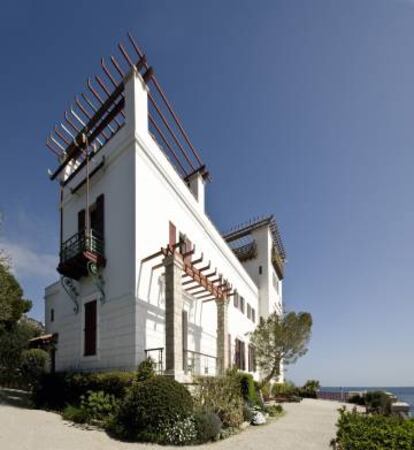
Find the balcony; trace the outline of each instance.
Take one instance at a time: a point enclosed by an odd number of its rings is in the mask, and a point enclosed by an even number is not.
[[[83,230],[75,234],[61,244],[59,265],[57,269],[60,274],[73,279],[78,280],[83,276],[88,276],[88,264],[93,263],[100,267],[105,266],[104,247],[104,241],[100,234],[93,229],[88,230]]]
[[[273,248],[272,251],[272,263],[275,270],[280,280],[283,280],[284,276],[284,260],[280,253]]]

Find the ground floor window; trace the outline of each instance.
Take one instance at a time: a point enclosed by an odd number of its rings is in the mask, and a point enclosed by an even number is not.
[[[249,344],[248,349],[248,371],[251,372],[255,372],[256,370],[256,365],[255,348],[253,345]]]
[[[235,343],[235,366],[240,370],[245,370],[245,343],[242,341],[236,338]]]
[[[97,301],[96,300],[85,303],[84,308],[84,356],[89,356],[96,355],[97,339]]]

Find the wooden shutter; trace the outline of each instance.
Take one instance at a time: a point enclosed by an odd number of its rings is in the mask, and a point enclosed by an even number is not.
[[[170,221],[169,224],[169,244],[171,247],[175,245],[176,241],[176,228],[174,224]]]
[[[85,314],[84,343],[84,356],[96,355],[97,327],[97,301],[95,300],[90,302],[89,302],[84,305]]]
[[[240,341],[240,368],[241,370],[245,370],[245,343],[242,341]]]
[[[85,209],[83,209],[78,212],[78,231],[79,233],[84,232],[86,223],[85,216]]]
[[[240,340],[236,338],[235,343],[235,366],[239,369],[241,369],[241,342]]]
[[[104,194],[102,194],[97,197],[96,204],[96,210],[95,215],[96,213],[95,231],[99,234],[101,238],[104,238]]]

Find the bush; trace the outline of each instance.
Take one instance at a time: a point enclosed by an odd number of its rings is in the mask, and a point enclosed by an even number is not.
[[[49,355],[46,351],[39,349],[31,349],[23,351],[21,359],[21,373],[28,386],[32,387],[36,385],[39,381],[42,375],[47,372],[49,365]]]
[[[274,383],[272,387],[272,395],[275,397],[288,397],[295,396],[298,394],[298,390],[294,384],[294,383],[287,381],[283,383]]]
[[[89,418],[86,411],[78,406],[68,405],[64,410],[62,414],[63,419],[69,421],[71,421],[77,423],[84,423],[88,422]]]
[[[193,417],[186,417],[188,418],[174,420],[173,422],[166,425],[163,425],[160,431],[160,440],[163,444],[178,445],[182,445],[194,443],[197,437],[197,431],[195,423]]]
[[[195,423],[197,432],[197,439],[198,443],[204,443],[212,440],[216,438],[219,434],[222,428],[223,424],[218,415],[212,412],[207,411],[197,413],[194,418]]]
[[[103,421],[107,419],[114,414],[117,406],[117,402],[114,395],[108,394],[102,391],[93,392],[89,391],[87,396],[82,396],[81,400],[81,404],[80,408],[85,411],[89,419],[90,420]]]
[[[185,387],[171,378],[163,376],[156,376],[138,383],[134,383],[128,391],[109,427],[109,431],[119,437],[128,439],[158,442],[161,438],[160,433],[165,424],[171,425],[177,421],[183,420],[191,415],[193,404],[191,395]]]
[[[57,410],[62,410],[65,406],[69,404],[77,406],[80,405],[81,397],[87,395],[88,391],[102,391],[107,394],[112,395],[117,399],[122,399],[124,396],[128,387],[132,385],[136,375],[132,372],[107,372],[83,373],[75,372],[71,373],[61,372],[59,373],[48,373],[41,376],[38,384],[34,390],[33,395],[33,400],[36,407]]]
[[[269,415],[271,417],[276,417],[282,415],[284,411],[282,405],[278,404],[274,404],[276,405],[271,405],[266,407],[265,410]]]
[[[308,380],[299,390],[298,395],[299,395],[304,398],[317,398],[317,394],[320,388],[320,384],[318,380]]]
[[[414,447],[414,419],[404,420],[397,417],[389,417],[381,415],[363,415],[355,411],[349,412],[343,409],[340,412],[340,416],[337,424],[338,428],[336,440],[332,444],[337,444],[337,450],[344,450],[353,449],[364,450],[412,450]]]
[[[356,404],[357,405],[364,406],[365,404],[365,397],[360,395],[361,394],[355,394],[348,398],[348,403]]]
[[[240,391],[243,399],[251,405],[256,405],[261,404],[260,399],[256,391],[253,377],[251,374],[243,372],[236,372],[235,376],[240,386]]]
[[[367,392],[364,397],[366,408],[367,406],[367,412],[389,415],[391,414],[391,399],[389,395],[382,391],[374,391],[372,392]]]
[[[241,393],[240,384],[238,379],[234,370],[229,370],[225,376],[215,377],[202,377],[198,378],[198,388],[196,392],[196,400],[200,409],[215,412],[218,416],[225,427],[238,427],[243,421],[243,408],[244,402]]]
[[[144,381],[155,376],[155,369],[154,371],[155,366],[154,362],[152,358],[148,357],[139,364],[137,370],[137,376],[136,378],[138,382]]]

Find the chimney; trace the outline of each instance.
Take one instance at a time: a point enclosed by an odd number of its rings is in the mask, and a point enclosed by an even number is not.
[[[205,213],[205,188],[206,178],[208,174],[201,168],[188,176],[187,175],[186,181],[191,192],[197,201],[199,205],[202,212]]]

